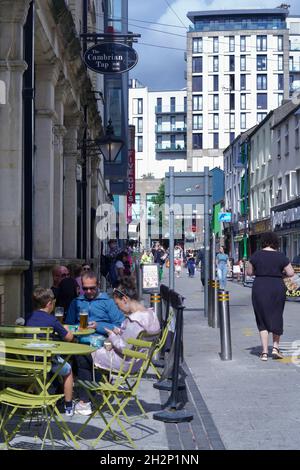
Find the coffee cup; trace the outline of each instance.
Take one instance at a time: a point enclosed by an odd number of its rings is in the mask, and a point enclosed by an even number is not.
[[[111,342],[109,341],[104,341],[103,346],[104,344],[105,349],[108,351],[110,351],[112,348],[113,347]]]

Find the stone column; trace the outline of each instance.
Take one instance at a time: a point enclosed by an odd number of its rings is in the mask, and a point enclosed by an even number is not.
[[[0,255],[0,303],[1,321],[7,323],[13,323],[16,317],[22,313],[22,272],[28,268],[28,264],[23,261],[23,216],[22,212],[23,202],[23,134],[22,130],[23,110],[22,88],[23,84],[23,74],[27,66],[23,59],[23,28],[27,16],[30,0],[0,0],[0,124]]]
[[[80,156],[80,153],[77,148],[77,134],[80,123],[80,117],[76,115],[74,116],[67,116],[64,123],[66,130],[66,134],[64,138],[64,186],[63,209],[63,257],[67,259],[75,259],[77,254],[77,194],[76,171],[77,161]]]
[[[44,259],[53,258],[54,234],[54,145],[54,121],[56,116],[55,111],[55,87],[58,77],[58,68],[55,64],[37,65],[36,84],[36,145],[35,168],[34,227],[34,254],[35,258]]]
[[[54,182],[53,189],[54,193],[53,210],[54,227],[53,250],[53,254],[54,258],[61,259],[63,255],[63,179],[64,175],[63,162],[63,143],[66,130],[63,123],[64,117],[64,105],[66,97],[66,88],[63,83],[55,88],[55,107],[57,119],[57,123],[54,127]]]
[[[0,212],[0,237],[1,241],[0,248],[0,258],[7,259],[22,259],[22,185],[23,171],[22,112],[23,108],[22,93],[22,86],[23,74],[26,68],[26,64],[23,60],[23,26],[26,20],[30,0],[16,0],[12,2],[8,0],[0,0],[0,78],[2,90],[2,97],[0,107]]]

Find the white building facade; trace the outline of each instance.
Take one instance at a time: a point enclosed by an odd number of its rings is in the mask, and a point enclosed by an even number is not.
[[[289,34],[286,21],[288,10],[284,8],[241,10],[232,10],[191,12],[187,15],[193,24],[187,36],[187,170],[202,171],[204,166],[223,166],[223,150],[241,133],[262,121],[269,111],[279,106],[284,98],[289,98]]]
[[[175,171],[186,171],[186,90],[164,91],[151,91],[136,80],[132,79],[129,91],[129,123],[135,126],[136,140],[135,146],[136,156],[136,178],[139,179],[147,177],[158,179],[162,179],[170,166],[174,166]]]

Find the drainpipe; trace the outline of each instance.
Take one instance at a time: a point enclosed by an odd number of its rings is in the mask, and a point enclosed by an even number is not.
[[[24,26],[24,59],[27,64],[27,69],[23,75],[23,126],[24,138],[23,142],[24,148],[24,239],[24,258],[29,264],[29,268],[24,274],[24,298],[25,316],[32,312],[33,271],[33,182],[34,160],[34,90],[35,86],[34,75],[34,0],[32,0],[29,8],[26,22]]]

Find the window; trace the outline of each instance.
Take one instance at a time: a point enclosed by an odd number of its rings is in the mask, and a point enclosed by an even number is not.
[[[278,90],[283,90],[284,88],[284,75],[282,74],[278,74]]]
[[[229,58],[229,71],[235,71],[235,57],[234,55],[230,55]]]
[[[217,133],[213,133],[213,147],[214,149],[218,149],[219,147],[219,134]]]
[[[193,111],[202,111],[203,109],[203,96],[201,95],[194,95],[193,98]]]
[[[195,92],[201,92],[203,91],[202,84],[202,76],[193,76],[192,79],[192,91]]]
[[[219,115],[217,114],[213,114],[213,128],[214,130],[218,130],[219,128]]]
[[[219,91],[219,77],[218,75],[214,75],[213,78],[213,91]]]
[[[241,71],[245,71],[246,69],[246,57],[245,55],[241,55],[240,58],[240,69]]]
[[[203,65],[202,67],[203,62],[202,57],[194,57],[192,60],[192,72],[195,73],[202,73],[203,69]]]
[[[187,112],[187,98],[185,95],[184,100],[184,112]]]
[[[229,125],[230,129],[234,129],[235,127],[235,114],[231,113],[229,115]]]
[[[193,130],[202,130],[203,128],[203,115],[201,114],[197,114],[199,115],[193,115]]]
[[[267,56],[265,55],[257,55],[257,69],[258,71],[267,70]]]
[[[299,138],[299,117],[297,116],[295,116],[295,149],[298,150],[299,148],[300,143]]]
[[[176,110],[176,98],[174,97],[170,97],[170,110],[171,112],[175,112]]]
[[[267,113],[257,113],[257,123],[260,123],[267,115]]]
[[[241,94],[240,97],[240,107],[242,110],[246,109],[246,94]]]
[[[202,53],[203,51],[203,39],[201,38],[193,38],[193,53]]]
[[[213,95],[213,110],[219,110],[219,96],[217,95]]]
[[[245,52],[246,50],[246,36],[240,36],[240,50],[241,52]]]
[[[214,37],[213,40],[213,51],[214,53],[218,53],[219,51],[219,39],[218,37]]]
[[[278,71],[283,71],[283,55],[278,55]]]
[[[241,74],[240,77],[240,89],[242,90],[246,90],[246,76],[245,74]]]
[[[234,110],[235,108],[235,96],[234,94],[230,94],[229,97],[229,108],[230,110]]]
[[[172,134],[171,136],[170,134],[170,139],[171,149],[175,149],[176,143],[176,136]]]
[[[235,37],[233,36],[229,36],[229,52],[234,52],[235,50]]]
[[[158,116],[160,117],[157,117],[156,124],[157,122],[157,130],[159,133],[162,129],[162,117]]]
[[[294,69],[294,57],[289,57],[289,71],[293,71]]]
[[[278,99],[277,97],[278,101],[278,106],[281,106],[282,105],[283,97],[284,97],[283,93],[278,93]]]
[[[156,106],[156,110],[157,112],[161,112],[162,110],[162,98],[157,98],[156,103],[157,103]]]
[[[203,147],[203,137],[202,133],[194,133],[193,136],[193,149],[202,149]]]
[[[162,149],[162,137],[161,135],[157,135],[157,149]]]
[[[263,35],[258,35],[257,38],[257,51],[266,51],[267,49],[267,36]]]
[[[258,74],[257,77],[257,90],[267,90],[267,74]]]
[[[143,100],[142,98],[138,98],[133,100],[133,114],[143,114]]]
[[[219,70],[219,58],[218,56],[214,56],[213,59],[213,72],[218,72]]]
[[[234,91],[235,89],[235,75],[229,75],[229,89],[230,91]]]
[[[143,118],[138,117],[140,118],[135,118],[133,119],[133,123],[135,127],[136,131],[136,133],[142,133],[143,131]]]
[[[257,94],[257,109],[267,109],[267,93],[259,93],[261,94]]]
[[[170,116],[170,127],[171,131],[174,131],[176,127],[176,117],[174,116]]]
[[[289,153],[289,125],[287,122],[285,125],[285,155],[286,157]]]
[[[137,143],[138,143],[137,147],[137,151],[139,152],[143,152],[143,138],[142,136],[138,136],[137,139]]]
[[[279,127],[277,130],[277,157],[280,158],[281,158],[281,130]]]
[[[146,205],[147,219],[150,220],[148,219],[154,220],[155,218],[155,209],[154,211],[155,203],[153,202],[153,198],[158,195],[154,193],[147,193],[146,196]]]
[[[246,113],[241,113],[240,118],[240,125],[241,129],[246,129]]]
[[[280,34],[277,38],[277,50],[279,51],[283,51],[283,36],[281,35]]]

